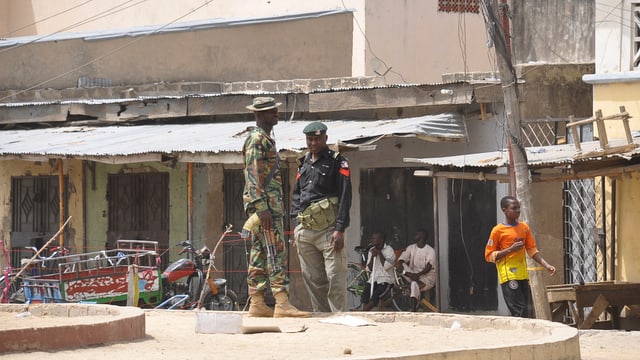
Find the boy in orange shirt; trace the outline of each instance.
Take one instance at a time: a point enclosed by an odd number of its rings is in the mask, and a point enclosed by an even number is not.
[[[538,263],[550,272],[551,276],[555,274],[556,268],[544,260],[540,254],[530,229],[526,223],[517,221],[520,215],[520,203],[514,196],[506,196],[501,199],[500,205],[505,216],[505,222],[496,225],[492,230],[485,249],[485,260],[496,264],[499,280],[502,290],[504,299],[512,315],[527,318],[530,299],[530,289],[529,285],[526,258],[527,254]]]

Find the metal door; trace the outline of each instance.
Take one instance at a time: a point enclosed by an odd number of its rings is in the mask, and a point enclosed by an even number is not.
[[[361,170],[360,191],[362,238],[350,243],[349,246],[366,245],[372,232],[379,230],[385,232],[388,244],[398,251],[402,250],[408,245],[414,242],[415,231],[419,228],[425,228],[429,233],[428,244],[434,247],[433,218],[433,183],[431,178],[413,176],[414,168],[377,168]]]
[[[44,244],[59,230],[60,220],[59,185],[58,176],[23,176],[11,178],[11,197],[12,217],[11,240],[12,251],[11,262],[12,267],[18,267],[21,257],[32,256],[31,252],[27,253],[23,248],[27,246],[34,246],[39,249]],[[58,239],[52,241],[52,245],[59,245]],[[63,188],[67,189],[66,183]],[[44,255],[48,255],[45,251]]]
[[[450,308],[460,311],[496,310],[498,306],[497,291],[497,275],[495,265],[491,263],[487,263],[484,258],[484,250],[491,231],[496,221],[495,182],[491,181],[449,180],[448,202],[449,242],[449,270]]]
[[[119,239],[158,241],[161,253],[169,246],[169,173],[143,173],[141,174],[109,174],[107,195],[109,215],[108,219],[107,248],[113,248]],[[163,263],[168,264],[168,258],[163,258]]]

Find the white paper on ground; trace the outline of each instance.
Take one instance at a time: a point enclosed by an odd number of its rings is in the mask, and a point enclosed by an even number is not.
[[[344,315],[342,316],[332,317],[330,318],[319,320],[320,322],[327,323],[345,325],[357,327],[355,326],[362,326],[371,325],[375,326],[375,323],[370,322],[364,319],[349,315]]]

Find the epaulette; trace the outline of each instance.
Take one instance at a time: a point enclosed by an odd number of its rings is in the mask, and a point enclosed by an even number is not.
[[[299,168],[303,165],[304,161],[308,154],[308,153],[303,156],[296,159],[296,163],[298,168]]]
[[[340,152],[335,151],[331,150],[329,150],[329,153],[334,159],[338,159],[339,155],[340,157]]]

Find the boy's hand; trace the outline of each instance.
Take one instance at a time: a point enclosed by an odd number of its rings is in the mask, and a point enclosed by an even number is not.
[[[515,242],[509,247],[512,253],[513,252],[519,250],[523,248],[524,248],[524,241],[520,240],[522,241],[517,241]]]
[[[556,268],[554,266],[549,264],[547,267],[546,267],[549,272],[551,276],[555,275],[556,272]]]

